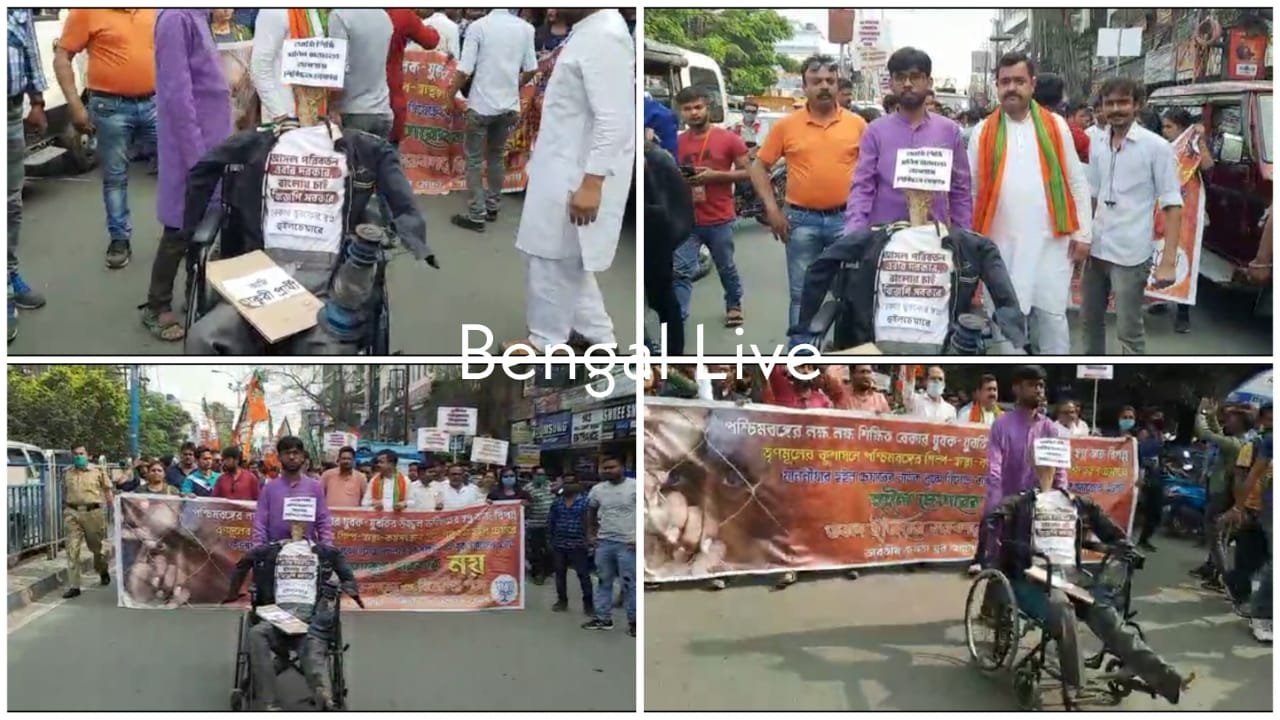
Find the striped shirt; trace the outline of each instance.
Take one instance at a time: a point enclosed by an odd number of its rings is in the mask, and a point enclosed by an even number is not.
[[[546,485],[539,486],[531,483],[524,487],[531,499],[525,510],[526,526],[537,528],[546,527],[550,510],[555,497]]]
[[[8,29],[8,97],[12,98],[27,93],[43,93],[47,87],[47,82],[43,71],[34,24],[32,11],[28,9],[7,9]]]

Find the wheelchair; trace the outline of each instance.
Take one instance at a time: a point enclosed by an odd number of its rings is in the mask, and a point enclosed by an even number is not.
[[[246,253],[229,206],[230,189],[242,167],[232,165],[222,176],[220,201],[211,206],[192,233],[191,246],[187,259],[186,309],[184,320],[184,353],[187,352],[187,339],[193,326],[220,300],[208,281],[207,264],[211,259],[226,259]],[[365,319],[363,336],[357,340],[357,354],[375,356],[390,355],[390,307],[386,276],[392,250],[398,243],[393,226],[383,220],[376,196],[366,206],[365,222],[380,227],[387,236],[376,261],[373,291],[361,314]],[[337,257],[344,259],[350,237],[345,235]],[[268,346],[265,355],[278,354],[273,352],[274,346]]]
[[[239,618],[233,687],[230,693],[230,709],[237,712],[253,710],[256,698],[250,662],[249,630],[260,622],[268,622],[257,616],[255,594],[250,590],[250,606]],[[325,649],[325,661],[335,709],[346,711],[348,689],[345,677],[344,656],[350,645],[343,640],[341,616],[341,593],[336,584],[330,583],[323,590],[324,597],[335,600],[333,631]],[[291,669],[305,679],[298,648],[290,648],[285,656],[277,653],[274,673],[278,677]],[[313,692],[309,701],[315,704],[316,698]]]
[[[965,608],[965,638],[970,661],[982,671],[993,674],[1005,667],[1012,672],[1012,683],[1017,704],[1020,710],[1038,710],[1042,708],[1041,684],[1045,676],[1060,683],[1064,710],[1080,710],[1079,699],[1099,700],[1114,707],[1135,691],[1157,697],[1157,693],[1143,681],[1125,672],[1124,664],[1107,646],[1082,661],[1081,695],[1073,698],[1056,657],[1080,657],[1079,638],[1076,613],[1065,613],[1062,645],[1053,654],[1048,647],[1056,642],[1044,626],[1045,620],[1019,606],[1018,597],[1008,576],[998,568],[986,567],[974,578],[967,596]],[[1091,572],[1081,568],[1081,573],[1112,590],[1123,623],[1145,641],[1145,633],[1134,619],[1137,613],[1131,609],[1132,579],[1135,571],[1142,568],[1146,558],[1130,548],[1085,541],[1083,548],[1104,553],[1101,564]],[[1035,592],[1043,592],[1047,609],[1052,589],[1050,582],[1034,582]],[[1038,640],[1019,658],[1023,638],[1039,630]],[[1053,577],[1053,568],[1047,555],[1033,551],[1032,556],[1043,560],[1046,579]],[[989,643],[978,640],[980,630],[992,630],[994,637]],[[1102,692],[1083,695],[1086,685],[1096,689],[1099,682],[1103,683]],[[1100,670],[1102,675],[1087,678],[1088,672]]]

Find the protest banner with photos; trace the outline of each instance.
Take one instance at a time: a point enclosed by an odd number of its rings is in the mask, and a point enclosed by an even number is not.
[[[984,508],[989,428],[980,425],[949,424],[904,417],[875,417],[849,411],[805,410],[661,398],[645,398],[645,580],[652,582],[691,580],[726,575],[970,560],[974,556]],[[1131,526],[1138,472],[1135,440],[1128,438],[1073,438],[1070,443],[1070,491],[1090,497],[1123,529]]]
[[[404,136],[400,144],[401,164],[416,194],[438,195],[466,190],[466,168],[463,145],[467,102],[450,93],[456,70],[456,60],[441,51],[406,51],[404,66],[404,86],[407,102]],[[508,136],[505,158],[504,192],[519,192],[524,190],[527,180],[525,169],[540,123],[542,100],[554,62],[554,54],[541,59],[534,81],[520,88],[520,107]]]
[[[260,105],[250,72],[250,65],[253,41],[217,43],[221,66],[230,91],[232,110],[233,127],[237,131],[255,128],[259,121]]]
[[[464,510],[433,512],[390,512],[343,508],[330,510],[335,546],[342,551],[356,576],[366,609],[385,611],[464,611],[488,609],[524,609],[524,536],[523,509],[519,503],[496,503]],[[236,561],[249,550],[254,506],[252,502],[205,498],[123,494],[116,499],[114,546],[119,607],[159,609],[217,606],[225,598]],[[290,516],[300,519],[316,508],[290,504]]]

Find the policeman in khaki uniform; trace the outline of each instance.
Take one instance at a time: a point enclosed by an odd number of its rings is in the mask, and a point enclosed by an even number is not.
[[[80,579],[81,571],[80,558],[82,543],[86,544],[93,555],[95,569],[98,573],[103,587],[110,583],[107,560],[103,548],[106,530],[106,507],[111,501],[111,485],[107,474],[101,469],[89,464],[86,448],[78,445],[74,450],[74,466],[66,471],[63,481],[63,517],[67,540],[68,572],[69,584],[62,597],[69,599],[80,595]]]

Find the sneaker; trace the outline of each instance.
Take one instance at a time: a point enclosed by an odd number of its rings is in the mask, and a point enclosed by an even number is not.
[[[1249,623],[1254,637],[1258,642],[1271,644],[1273,639],[1272,619],[1252,618]]]
[[[860,578],[860,574],[859,570],[855,569],[851,569],[846,572],[846,578],[850,580],[857,580]]]
[[[726,581],[722,578],[715,578],[710,580],[707,586],[709,590],[724,590],[727,586]]]
[[[77,597],[81,595],[81,590],[78,588],[70,588],[62,594],[63,599],[72,599]]]
[[[485,224],[483,221],[474,219],[462,214],[456,214],[451,217],[452,224],[461,228],[481,233],[485,231]]]
[[[602,630],[606,631],[614,629],[614,623],[610,620],[604,621],[594,618],[593,619],[581,625],[581,629],[596,630]]]
[[[560,600],[555,603],[551,608],[553,612],[566,612],[568,609],[568,605],[567,600]]]
[[[786,571],[778,581],[775,586],[778,590],[789,586],[795,583],[797,579],[796,573],[793,571]]]
[[[979,563],[972,563],[967,569],[967,574],[972,577],[978,575],[982,569],[982,565]]]
[[[485,221],[491,223],[497,221],[499,214],[499,210],[487,210]]]
[[[637,627],[635,623],[630,623],[628,628],[627,633],[630,637],[635,638],[636,636],[636,631]]]
[[[1180,314],[1175,318],[1174,329],[1176,334],[1188,334],[1191,330],[1191,322],[1189,316],[1184,316]]]
[[[8,304],[8,317],[7,342],[11,342],[17,337],[18,331],[18,316],[16,306],[11,298]]]
[[[100,574],[100,582],[102,586],[107,586],[110,584],[111,580],[109,573],[105,572]]]
[[[131,248],[128,240],[113,240],[109,245],[106,254],[106,264],[109,269],[121,269],[125,267],[129,264],[131,257]]]
[[[9,271],[9,283],[11,288],[14,305],[20,309],[29,310],[41,308],[47,303],[44,296],[29,286],[17,271]]]

